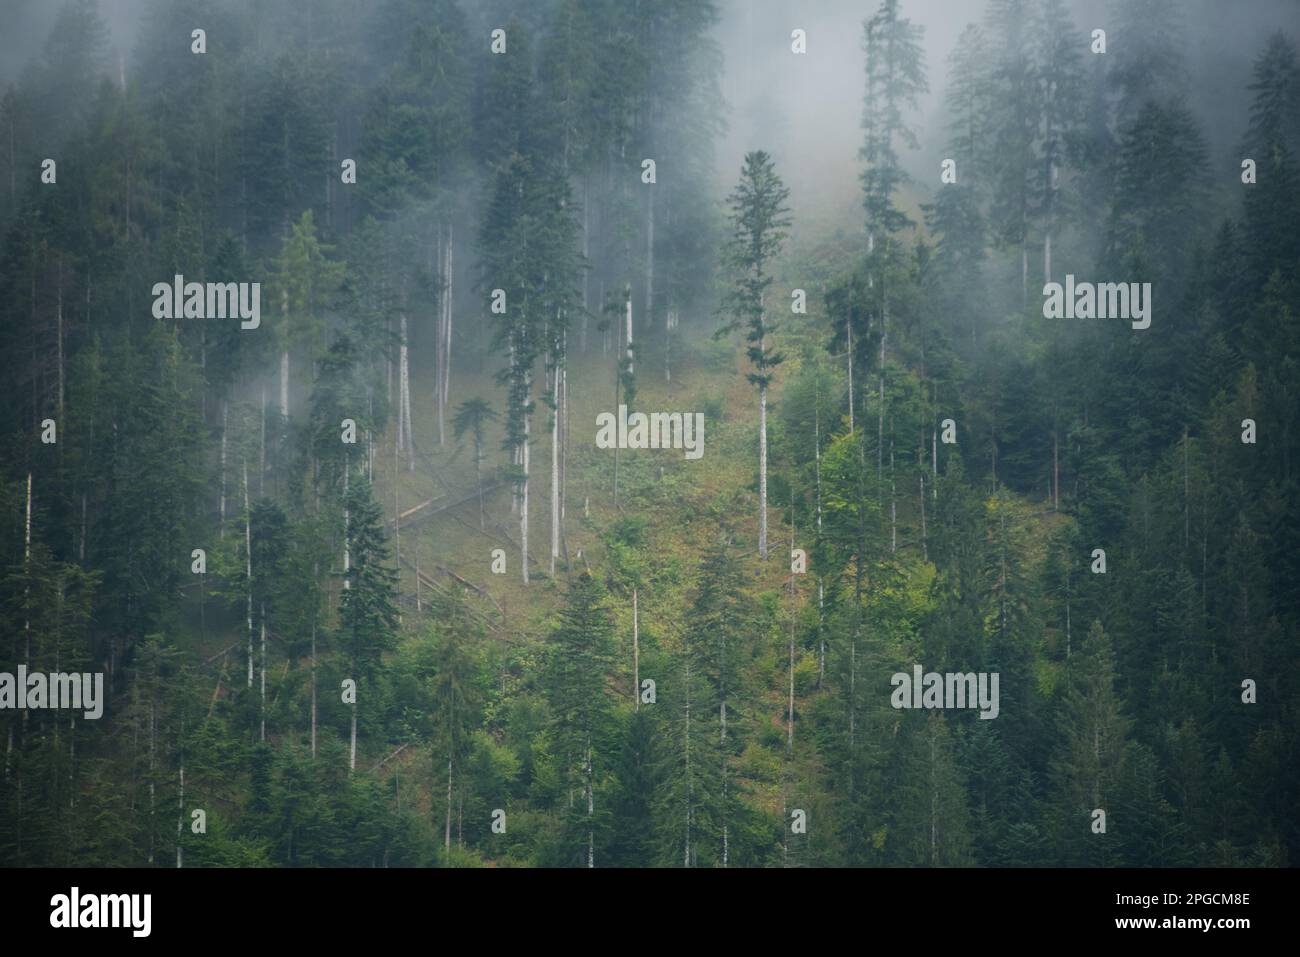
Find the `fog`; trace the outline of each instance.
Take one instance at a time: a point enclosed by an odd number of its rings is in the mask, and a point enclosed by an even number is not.
[[[879,6],[865,0],[724,0],[717,36],[725,61],[723,85],[728,133],[718,152],[718,174],[723,185],[733,181],[744,151],[761,148],[773,153],[791,191],[791,202],[804,224],[852,227],[861,223],[859,182],[864,60],[863,23]],[[1237,165],[1232,152],[1247,124],[1246,103],[1251,64],[1270,33],[1281,28],[1293,33],[1300,27],[1300,0],[1253,0],[1230,4],[1208,0],[1189,0],[1174,5],[1182,19],[1189,105],[1199,120],[1215,165]],[[966,24],[983,20],[987,0],[903,0],[899,12],[924,28],[924,44],[929,92],[921,99],[919,112],[910,118],[922,147],[902,156],[922,202],[937,177],[943,155],[948,58]],[[1109,27],[1115,7],[1106,0],[1077,0],[1069,5],[1084,50],[1094,28],[1107,29],[1108,53],[1123,44],[1123,36]],[[791,53],[791,32],[797,28],[807,32],[807,54]]]

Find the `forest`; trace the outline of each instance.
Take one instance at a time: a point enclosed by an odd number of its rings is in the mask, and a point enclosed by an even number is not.
[[[0,0],[0,862],[9,867],[1291,867],[1300,859],[1300,19],[1284,0],[380,0]],[[35,674],[101,679],[102,701],[72,708]]]

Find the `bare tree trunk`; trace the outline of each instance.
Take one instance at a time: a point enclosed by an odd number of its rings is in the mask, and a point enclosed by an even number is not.
[[[245,459],[243,468],[244,490],[246,565],[247,589],[247,633],[248,637],[247,660],[247,685],[251,690],[253,682],[254,667],[253,660],[253,605],[252,582],[251,547],[251,512],[249,504],[247,468]]]
[[[1059,511],[1059,467],[1058,436],[1054,429],[1053,434],[1053,509]]]
[[[400,570],[401,566],[400,521],[401,512],[400,507],[400,495],[397,475],[399,468],[398,454],[395,446],[394,451],[394,538],[395,560],[396,567]]]
[[[687,783],[686,794],[686,805],[684,851],[684,867],[691,867],[692,820],[693,816],[693,781],[691,775],[690,748],[691,736],[690,726],[691,704],[691,680],[690,657],[688,652],[686,657],[685,706],[685,774]]]
[[[33,474],[30,470],[27,477],[25,516],[24,586],[24,609],[26,613],[30,606],[30,568],[32,529],[32,506]],[[31,644],[30,619],[25,613],[24,626],[25,645],[24,660],[25,664],[30,670],[31,662]],[[27,709],[23,709],[24,722],[27,718]]]
[[[521,461],[522,473],[522,495],[520,503],[521,565],[523,582],[527,585],[529,581],[528,556],[528,549],[530,458],[530,420],[526,413],[524,419],[524,432]],[[531,391],[531,384],[526,394]]]
[[[351,720],[349,770],[351,772],[355,770],[356,762],[357,726],[357,701],[354,699],[352,706]]]
[[[227,449],[228,445],[227,434],[228,412],[227,403],[223,398],[222,407],[222,423],[220,453],[220,481],[219,504],[219,537],[224,537],[224,527],[226,516],[226,481]]]
[[[156,784],[154,779],[156,754],[156,703],[153,697],[155,689],[151,687],[150,692],[151,696],[149,714],[149,772],[148,776],[149,790],[149,826],[148,849],[148,863],[152,865],[154,858],[154,851],[155,829],[154,825],[156,790]]]
[[[266,676],[267,654],[265,608],[263,603],[260,608],[260,644],[261,664],[260,687],[260,740],[265,743],[266,737]]]
[[[790,625],[788,649],[789,657],[787,715],[787,758],[793,758],[793,716],[795,677],[795,631],[796,599],[795,576],[792,568],[790,576]],[[794,500],[792,495],[791,506],[791,533],[790,544],[792,554],[795,546]]]
[[[759,386],[760,434],[760,462],[759,491],[760,496],[759,509],[759,558],[765,561],[768,555],[767,542],[767,388],[765,383]],[[760,341],[760,349],[763,347]]]
[[[57,374],[57,409],[61,418],[64,408],[65,382],[63,304],[62,265],[62,257],[58,261],[58,274],[56,314],[57,360],[58,365]]]
[[[878,441],[877,445],[878,459],[878,478],[883,476],[883,426],[885,403],[885,376],[887,325],[887,316],[882,327],[880,362],[879,390],[878,429]]]
[[[399,317],[399,421],[397,449],[408,454],[411,469],[414,469],[414,451],[411,421],[410,382],[409,373],[408,321],[404,311]],[[393,479],[396,481],[396,472]]]
[[[316,674],[317,659],[316,634],[316,615],[314,607],[313,610],[311,633],[310,691],[311,701],[310,730],[311,752],[313,760],[316,756],[317,746],[317,697]]]
[[[634,585],[632,592],[633,626],[633,662],[634,678],[633,685],[634,711],[639,712],[640,694],[639,667],[639,625],[638,588]]]
[[[630,283],[628,283],[625,290],[626,306],[625,333],[625,344],[629,375],[634,373],[633,315]]]
[[[451,827],[453,804],[453,759],[449,753],[448,762],[448,772],[447,799],[444,836],[444,852],[449,853],[450,845]]]
[[[569,444],[569,414],[567,368],[567,330],[563,335],[566,359],[565,367],[561,371],[561,401],[560,418],[561,424],[560,441],[561,447],[560,470],[559,520],[561,545],[567,566],[569,561],[568,556],[567,537],[565,531],[567,492],[567,452]]]
[[[890,504],[891,526],[891,554],[896,553],[897,545],[897,530],[896,497],[894,449],[892,436],[891,434],[890,454],[891,476],[891,499]],[[892,418],[891,420],[891,433],[892,431]]]
[[[444,305],[445,317],[443,327],[444,334],[442,345],[443,363],[441,387],[439,398],[439,446],[444,444],[445,415],[449,399],[449,387],[452,362],[453,329],[454,313],[454,240],[453,225],[449,220],[447,230],[446,263],[444,272],[445,278]]]
[[[854,405],[853,360],[853,347],[851,322],[846,320],[848,367],[848,387],[850,434],[855,433],[854,416]]]
[[[816,501],[817,540],[820,544],[822,531],[822,491],[820,469],[820,397],[819,391],[815,395],[814,441]],[[819,611],[818,632],[819,659],[818,688],[820,690],[824,678],[825,664],[825,641],[823,632],[824,620],[824,581],[819,574],[818,581]]]
[[[588,830],[587,868],[594,868],[594,829],[592,825],[594,813],[593,762],[590,741],[590,733],[588,733],[585,765]]]
[[[290,360],[289,350],[286,348],[281,351],[280,364],[280,410],[281,416],[287,418],[289,413],[289,382]]]
[[[589,211],[590,179],[589,174],[584,174],[583,181],[582,220],[581,241],[583,262],[587,262],[589,255]],[[587,350],[587,342],[589,303],[590,270],[584,270],[582,284],[582,302],[583,306],[580,342],[580,350],[585,354]]]
[[[1028,257],[1026,241],[1027,237],[1022,237],[1022,303],[1022,309],[1027,303],[1027,295]]]
[[[648,327],[653,321],[653,297],[655,264],[654,253],[655,229],[655,205],[654,200],[655,190],[651,189],[648,193],[647,206],[647,238],[646,253],[644,323]]]
[[[920,489],[920,509],[921,531],[923,550],[923,559],[928,561],[928,550],[924,496],[925,488],[924,474],[919,475]]]
[[[182,760],[179,770],[179,785],[178,808],[176,859],[176,867],[179,869],[183,868],[183,849],[181,842],[183,832],[184,810],[184,765]]]
[[[261,391],[260,416],[259,473],[259,498],[264,494],[264,480],[266,468],[266,408],[265,385],[263,384]]]
[[[350,514],[346,502],[349,489],[349,480],[350,466],[345,460],[343,491],[344,501],[343,565],[343,586],[344,590],[350,589],[350,582],[348,575],[350,568],[350,557],[349,536]]]
[[[552,410],[550,462],[551,466],[551,482],[550,495],[551,503],[550,556],[550,574],[554,579],[556,562],[559,554],[560,528],[560,457],[559,453],[560,437],[560,393],[564,359],[562,355],[552,375]]]
[[[476,483],[478,498],[480,518],[480,529],[484,528],[485,524],[485,518],[482,481],[481,472],[481,466],[483,458],[482,449],[482,441],[476,432],[475,439],[475,451]]]
[[[615,442],[614,447],[613,492],[613,504],[616,510],[618,506],[619,453],[619,443]],[[622,377],[616,364],[616,373],[614,381],[615,388],[614,395],[614,407],[617,412],[620,402],[620,392],[622,385]],[[617,338],[619,329],[616,324],[610,323],[614,330]],[[605,341],[608,342],[609,329],[605,329]],[[617,342],[615,352],[617,356]]]
[[[1183,437],[1184,453],[1184,546],[1185,552],[1189,545],[1190,526],[1189,459],[1189,447],[1188,428],[1185,424]]]
[[[677,326],[677,313],[675,309],[670,308],[666,314],[664,345],[665,381],[671,383],[671,340],[673,332]]]

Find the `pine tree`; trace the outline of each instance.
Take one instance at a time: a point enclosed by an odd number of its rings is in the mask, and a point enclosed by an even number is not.
[[[728,544],[721,543],[710,546],[701,563],[699,583],[692,604],[690,620],[694,635],[692,652],[697,660],[697,674],[705,680],[700,687],[708,690],[708,696],[699,698],[696,707],[702,712],[706,706],[716,712],[718,769],[717,804],[709,810],[720,831],[718,859],[724,868],[730,863],[731,830],[739,805],[737,795],[738,785],[731,776],[732,755],[743,747],[744,708],[736,705],[744,700],[742,663],[746,653],[744,641],[750,616],[745,599],[742,566]]]
[[[290,410],[291,353],[295,348],[308,354],[314,361],[323,348],[324,310],[343,279],[345,264],[328,259],[334,247],[319,242],[313,212],[308,209],[293,226],[291,235],[287,237],[276,265],[275,290],[278,294],[278,302],[266,304],[279,310],[280,319],[277,324],[281,350],[279,374],[279,406],[281,416],[287,418]]]
[[[431,689],[437,707],[434,713],[434,732],[435,776],[441,776],[444,756],[447,784],[444,823],[444,854],[450,853],[454,785],[468,753],[470,735],[475,725],[481,695],[476,685],[476,661],[469,641],[473,637],[464,592],[455,590],[431,604],[438,623],[433,628],[440,637],[431,663],[435,669]]]
[[[1099,621],[1094,621],[1066,676],[1067,685],[1058,720],[1059,746],[1051,765],[1057,847],[1062,859],[1076,865],[1114,861],[1116,852],[1107,840],[1117,814],[1113,803],[1122,771],[1129,754],[1129,720],[1125,717],[1116,687],[1116,664],[1111,642]],[[1092,814],[1097,808],[1106,812],[1108,832],[1104,834],[1092,832]]]
[[[747,374],[748,381],[759,389],[759,556],[765,560],[768,554],[767,531],[767,397],[773,371],[785,358],[768,343],[776,325],[768,321],[766,297],[774,278],[772,274],[775,259],[780,253],[791,222],[786,201],[790,193],[776,172],[770,156],[761,150],[746,154],[739,183],[728,199],[732,231],[728,257],[732,285],[723,299],[722,310],[732,318],[717,333],[723,336],[742,325],[746,326],[747,355],[755,371]]]
[[[339,605],[340,635],[357,690],[357,700],[353,702],[349,770],[356,770],[358,704],[364,693],[374,691],[373,683],[378,674],[382,654],[394,647],[397,628],[396,587],[397,571],[388,565],[389,553],[383,528],[382,509],[373,497],[369,482],[359,476],[350,478],[345,498],[347,524],[345,532],[350,565],[345,572],[345,587]]]
[[[1018,250],[1021,262],[1021,302],[1027,302],[1028,278],[1028,249],[1033,184],[1037,165],[1034,154],[1040,111],[1039,95],[1031,37],[1031,0],[991,0],[986,16],[987,30],[992,47],[990,75],[994,106],[991,121],[993,154],[999,159],[993,174],[989,219],[995,241],[1001,248]]]
[[[570,843],[572,859],[594,868],[597,837],[607,816],[606,808],[597,809],[596,795],[608,775],[614,725],[611,699],[606,678],[612,665],[612,621],[603,603],[603,588],[590,574],[582,573],[571,586],[557,626],[551,635],[551,651],[546,681],[552,714],[552,738],[568,800],[565,822],[566,843]]]

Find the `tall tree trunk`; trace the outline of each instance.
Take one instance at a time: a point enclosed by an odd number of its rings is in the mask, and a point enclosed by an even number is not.
[[[447,798],[444,837],[444,852],[449,854],[453,803],[453,758],[449,752],[447,771]]]
[[[399,416],[398,449],[408,454],[410,468],[414,470],[414,448],[412,430],[409,365],[408,326],[407,316],[404,311],[400,316],[399,351]]]
[[[625,290],[626,308],[625,331],[625,339],[626,357],[628,364],[628,374],[632,375],[634,371],[634,350],[633,327],[632,292],[630,283],[628,283]]]
[[[478,498],[480,518],[480,529],[485,528],[485,519],[481,465],[483,460],[481,436],[477,429],[475,432],[475,450],[476,484]]]
[[[815,395],[814,443],[815,461],[815,478],[817,542],[820,546],[822,531],[822,492],[820,468],[820,394],[818,389]],[[823,630],[824,622],[824,579],[819,575],[818,580],[819,611],[818,628],[818,681],[817,686],[820,691],[824,679],[825,663],[825,642]]]
[[[581,244],[583,262],[589,262],[589,232],[590,178],[589,172],[583,175],[583,186]],[[580,351],[585,354],[587,350],[587,339],[590,302],[589,298],[590,270],[584,270],[582,280],[582,321],[580,337]]]
[[[634,676],[633,685],[634,711],[639,713],[640,693],[639,668],[639,620],[638,597],[638,587],[634,585],[632,592],[633,630],[633,668]]]
[[[789,657],[787,713],[787,757],[792,760],[793,752],[793,718],[795,675],[795,632],[796,598],[795,575],[792,567],[790,577],[790,626],[788,648]],[[794,501],[792,493],[791,502],[791,530],[790,547],[793,554],[795,544],[795,522]]]
[[[1022,309],[1027,305],[1027,290],[1028,262],[1027,239],[1027,232],[1022,237],[1021,259],[1022,273]]]
[[[850,434],[855,433],[854,416],[854,405],[853,360],[853,346],[851,322],[846,321],[848,368],[848,399],[850,427]]]
[[[350,568],[350,511],[345,503],[343,517],[344,521],[343,542],[343,590],[350,590],[350,582],[348,575]],[[350,467],[345,460],[343,491],[344,500],[346,504],[349,487],[349,477]]]
[[[400,491],[397,476],[399,468],[399,462],[396,447],[394,447],[394,485],[393,489],[394,499],[394,549],[396,566],[400,571],[401,565],[400,524],[401,511],[400,506]]]
[[[614,446],[613,493],[613,505],[617,510],[618,504],[619,458],[619,443],[615,441]],[[615,388],[614,399],[614,408],[617,414],[620,403],[620,394],[623,378],[620,367],[616,362],[616,373],[614,381]],[[611,323],[617,337],[619,333],[617,324]],[[609,330],[605,329],[605,337],[607,342]],[[618,351],[616,343],[615,355]]]
[[[685,733],[684,737],[685,751],[686,803],[684,842],[684,867],[691,867],[692,828],[693,810],[693,781],[691,775],[690,747],[691,739],[690,719],[691,715],[691,680],[690,653],[688,649],[685,659],[686,680],[685,685]]]
[[[885,404],[885,373],[887,330],[887,316],[886,314],[882,328],[880,359],[879,391],[878,428],[878,441],[877,445],[878,459],[878,479],[883,476],[883,427]]]
[[[521,565],[523,582],[526,586],[529,582],[528,551],[529,501],[530,465],[530,419],[525,411],[523,424],[524,429],[521,459],[522,477],[522,494],[520,502]],[[527,384],[525,395],[531,393],[531,383]],[[526,384],[529,376],[525,376]]]
[[[310,727],[311,756],[315,759],[317,750],[317,686],[316,682],[317,652],[317,633],[316,610],[314,601],[313,606],[311,629],[310,692],[310,702],[311,708]],[[314,580],[318,579],[318,568],[314,567]]]
[[[671,384],[671,337],[677,326],[677,311],[670,307],[666,314],[664,345],[664,359],[665,381]]]
[[[243,467],[243,475],[245,518],[246,570],[247,588],[247,636],[248,640],[247,655],[247,685],[251,690],[253,683],[254,666],[253,659],[253,605],[251,551],[251,511],[249,503],[247,468],[245,459]]]
[[[58,276],[56,310],[57,368],[57,410],[61,419],[64,408],[65,381],[63,303],[62,256],[58,261]]]
[[[449,400],[449,388],[452,360],[454,309],[454,240],[453,223],[449,220],[447,230],[446,263],[444,272],[445,278],[444,305],[445,314],[443,344],[442,342],[443,364],[441,390],[439,397],[439,445],[444,445],[445,415]]]
[[[228,415],[227,402],[223,398],[222,405],[222,422],[220,452],[220,480],[219,503],[219,537],[224,537],[224,528],[226,516],[226,473],[228,440],[227,436]]]
[[[759,492],[760,496],[759,509],[759,558],[765,561],[768,555],[767,542],[767,432],[767,387],[764,383],[759,385],[760,437],[759,457],[760,461]]]
[[[924,472],[919,476],[920,490],[920,510],[921,534],[923,549],[923,560],[928,561],[928,548],[924,497],[925,487]]]
[[[151,698],[149,712],[149,770],[148,779],[149,801],[149,811],[148,818],[149,822],[148,845],[148,863],[152,864],[154,860],[155,824],[155,813],[156,787],[155,777],[156,749],[156,702],[153,698],[156,694],[156,688],[151,686],[150,691]]]
[[[1185,424],[1183,437],[1184,453],[1184,547],[1185,553],[1189,546],[1190,526],[1189,459],[1189,430]]]
[[[25,640],[24,663],[29,670],[32,664],[31,653],[31,636],[29,611],[30,607],[31,553],[32,529],[32,507],[33,473],[29,470],[26,486],[24,567],[24,636]],[[28,711],[24,707],[22,719],[27,720]]]
[[[643,323],[648,327],[653,323],[653,299],[655,260],[654,255],[655,229],[655,207],[654,198],[655,190],[651,188],[648,192],[646,220],[647,239],[646,252],[644,315]]]
[[[281,416],[287,419],[289,412],[289,389],[290,355],[287,347],[282,350],[280,358],[280,395],[279,400]]]
[[[266,468],[266,406],[265,385],[263,384],[261,390],[260,417],[259,467],[258,477],[259,481],[259,498],[263,496],[264,490],[264,480]]]
[[[182,759],[179,769],[179,784],[178,807],[176,858],[176,867],[179,869],[183,868],[183,848],[181,843],[183,832],[184,810],[184,764]]]
[[[561,444],[559,511],[560,541],[567,568],[569,561],[569,556],[565,531],[568,474],[567,467],[567,452],[569,444],[569,408],[567,374],[567,360],[561,372],[560,446]],[[567,359],[567,330],[563,335],[565,346],[564,350]]]
[[[587,738],[585,767],[588,831],[587,868],[594,868],[594,828],[592,824],[594,817],[593,761],[590,740],[590,732],[588,732]]]
[[[1054,510],[1059,511],[1059,449],[1058,436],[1055,430],[1053,432],[1053,506]]]
[[[560,398],[561,380],[565,358],[561,354],[552,376],[552,412],[550,457],[551,473],[550,503],[551,509],[550,550],[550,575],[554,579],[556,562],[559,554],[560,528],[560,457],[559,453],[560,437]]]
[[[260,646],[261,664],[260,687],[260,740],[265,743],[266,737],[266,678],[267,656],[265,608],[263,603],[260,608]]]
[[[350,736],[349,767],[350,773],[355,770],[356,764],[357,724],[357,703],[354,698],[351,711]]]

